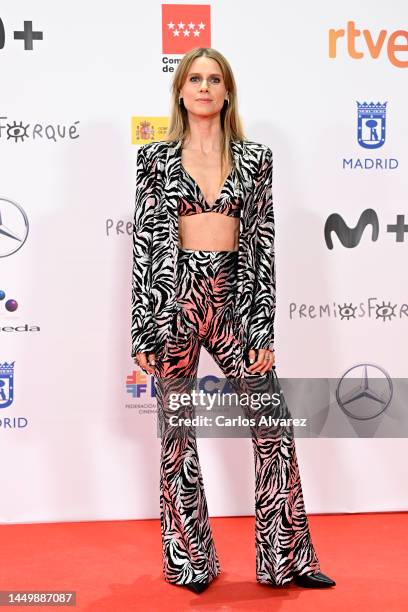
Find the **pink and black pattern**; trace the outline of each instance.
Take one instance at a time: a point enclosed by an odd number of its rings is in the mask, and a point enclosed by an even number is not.
[[[233,251],[197,251],[180,248],[177,269],[176,306],[166,347],[162,347],[156,354],[155,378],[157,386],[157,402],[161,436],[160,492],[161,526],[163,550],[163,574],[169,583],[180,584],[202,580],[211,581],[221,570],[210,526],[206,498],[193,427],[180,428],[169,425],[172,412],[169,407],[168,392],[174,393],[179,380],[195,380],[202,345],[213,358],[226,378],[248,384],[257,378],[249,372],[244,348],[235,333],[234,321],[237,278],[238,253]],[[294,573],[305,574],[321,570],[311,539],[303,497],[294,437],[290,431],[275,438],[251,428],[255,468],[256,579],[261,583],[281,585],[292,580]],[[258,380],[273,376],[270,371],[266,376],[258,373]]]
[[[242,204],[237,187],[238,178],[234,166],[228,176],[216,200],[211,205],[207,202],[198,184],[185,169],[181,164],[182,176],[180,183],[180,197],[178,205],[178,215],[187,216],[209,212],[215,212],[227,215],[233,217],[239,217]]]
[[[274,348],[275,283],[274,222],[272,195],[272,151],[265,145],[250,141],[230,141],[234,167],[217,202],[218,212],[240,217],[239,248],[237,252],[193,251],[179,249],[178,213],[184,211],[179,197],[189,198],[189,184],[181,163],[182,140],[153,142],[143,146],[138,151],[133,239],[131,355],[141,351],[155,351],[159,418],[162,431],[160,486],[161,521],[163,544],[163,569],[166,580],[177,585],[197,580],[211,580],[221,571],[212,536],[194,431],[188,427],[180,435],[168,425],[167,381],[173,386],[178,381],[196,377],[201,345],[206,348],[227,378],[246,381],[264,377],[250,377],[247,360],[248,348]],[[319,571],[319,563],[311,541],[303,497],[293,435],[284,433],[278,438],[259,435],[259,431],[251,429],[255,461],[256,567],[257,580],[263,583],[284,584],[292,579],[294,573],[303,574]],[[196,193],[195,212],[206,212],[208,204]]]
[[[180,178],[187,174],[181,163],[182,139],[154,142],[143,145],[138,149],[133,236],[133,254],[131,308],[131,355],[158,350],[167,345],[167,338],[176,307],[176,282],[179,235]],[[275,293],[276,295],[274,240],[275,232],[272,196],[272,152],[270,148],[257,142],[233,140],[230,144],[234,166],[225,190],[217,203],[218,211],[239,217],[240,224],[237,274],[237,290],[234,329],[241,343],[247,348],[274,348]],[[233,182],[235,187],[233,201],[228,196]]]

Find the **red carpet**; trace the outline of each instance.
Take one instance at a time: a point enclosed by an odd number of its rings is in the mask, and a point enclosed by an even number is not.
[[[211,518],[216,546],[223,571],[203,594],[197,595],[184,588],[168,585],[161,576],[161,554],[160,525],[158,520],[107,522],[64,523],[0,526],[2,547],[0,578],[0,590],[76,590],[78,606],[65,609],[101,612],[154,611],[176,611],[193,610],[216,611],[251,610],[259,612],[266,610],[298,610],[304,612],[350,611],[354,610],[390,612],[408,610],[408,513],[308,515],[313,540],[323,572],[336,580],[336,586],[328,589],[306,589],[292,585],[276,588],[260,585],[255,581],[254,517]],[[44,606],[40,609],[56,609]]]

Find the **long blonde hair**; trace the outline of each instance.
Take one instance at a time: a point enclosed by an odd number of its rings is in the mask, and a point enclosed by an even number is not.
[[[233,164],[233,158],[230,148],[230,140],[245,140],[245,136],[237,107],[237,89],[231,66],[223,55],[218,51],[212,48],[194,48],[185,54],[181,60],[175,72],[172,84],[172,96],[169,126],[165,140],[169,141],[183,139],[189,134],[190,130],[187,111],[184,104],[179,104],[179,95],[192,63],[196,58],[204,56],[211,58],[218,62],[223,76],[226,88],[229,93],[229,104],[226,100],[221,111],[222,145],[222,170],[229,164]]]

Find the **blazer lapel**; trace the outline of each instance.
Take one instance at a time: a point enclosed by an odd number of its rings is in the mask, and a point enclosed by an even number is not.
[[[171,256],[174,263],[173,268],[173,276],[174,288],[176,284],[177,265],[179,236],[178,217],[178,185],[181,168],[181,140],[176,140],[168,143],[166,159],[166,180],[162,196],[165,200],[168,214],[169,246],[171,252]]]
[[[253,190],[253,177],[248,170],[248,165],[242,163],[245,152],[245,144],[240,141],[231,141],[231,148],[239,179],[236,184],[237,193],[242,199],[243,205],[240,214],[240,230],[238,258],[236,304],[239,306],[244,286],[248,284],[250,273],[247,269],[249,261],[254,260],[250,252],[254,247],[252,238],[254,229],[252,221],[253,207],[253,200],[252,196]],[[165,179],[164,186],[161,196],[161,205],[167,208],[168,224],[169,254],[173,263],[173,287],[176,288],[177,274],[177,266],[179,235],[178,218],[178,186],[181,169],[181,149],[182,141],[180,140],[169,141],[165,156],[162,161],[165,165]],[[241,328],[242,321],[238,306],[236,310],[236,321],[237,329]],[[175,291],[173,293],[170,308],[173,308],[176,300]],[[252,231],[248,232],[248,228],[252,226]]]

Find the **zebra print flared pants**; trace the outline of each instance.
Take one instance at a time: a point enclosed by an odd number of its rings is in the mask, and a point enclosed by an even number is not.
[[[161,349],[156,354],[155,376],[157,387],[158,422],[166,423],[168,415],[168,403],[164,383],[182,378],[190,380],[196,378],[201,347],[205,347],[227,379],[244,379],[250,375],[244,352],[233,331],[235,286],[236,287],[237,251],[197,251],[179,248],[177,275],[177,311],[173,322],[165,360]],[[277,438],[259,435],[251,428],[255,467],[255,514],[256,578],[258,582],[281,585],[291,581],[294,574],[308,574],[321,570],[312,542],[304,502],[295,446],[294,436],[283,434]],[[183,435],[175,435],[174,427],[161,426],[160,505],[164,580],[174,584],[184,584],[194,581],[210,581],[220,573],[221,568],[211,529],[194,428],[185,428]]]

